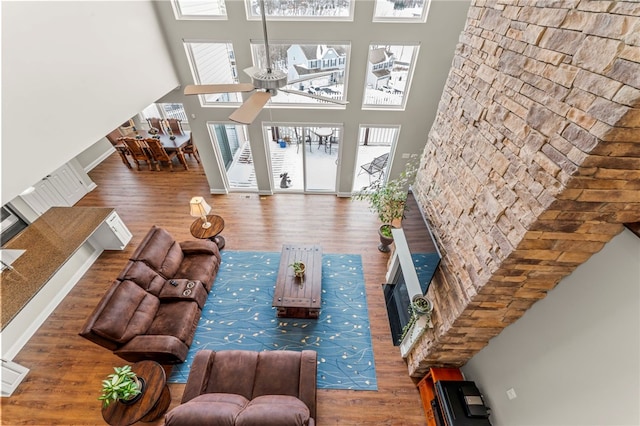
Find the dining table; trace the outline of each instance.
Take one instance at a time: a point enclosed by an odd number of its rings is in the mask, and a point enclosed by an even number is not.
[[[191,131],[186,131],[181,134],[168,134],[164,133],[152,134],[145,130],[138,130],[135,135],[129,136],[138,140],[143,141],[148,138],[154,138],[160,140],[163,147],[167,152],[175,151],[180,162],[187,171],[188,167],[183,150],[191,141]],[[118,139],[119,143],[115,147],[118,151],[126,153],[126,146],[122,141],[124,137]],[[128,162],[127,166],[131,169],[131,165],[126,158],[126,155],[120,155]]]

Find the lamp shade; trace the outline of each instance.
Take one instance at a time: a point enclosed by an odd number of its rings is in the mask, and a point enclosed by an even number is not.
[[[210,212],[211,208],[204,199],[205,198],[197,196],[192,198],[190,202],[190,215],[194,217],[204,217]]]

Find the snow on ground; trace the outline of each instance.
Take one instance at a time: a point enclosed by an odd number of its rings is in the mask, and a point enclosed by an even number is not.
[[[306,166],[306,191],[335,192],[339,144],[333,144],[330,150],[323,145],[318,145],[318,141],[312,141],[311,146],[307,143],[298,145],[294,143],[288,144],[285,148],[281,148],[278,143],[273,142],[269,144],[275,192],[300,192],[305,190],[303,161]],[[242,161],[235,160],[227,173],[231,189],[256,189],[257,185],[253,165],[248,154],[248,143],[245,144],[239,157]],[[361,165],[371,162],[372,159],[390,151],[390,146],[372,145],[374,146],[360,146],[359,148],[355,179],[353,188],[357,191],[377,178],[362,170]],[[281,179],[280,175],[283,171],[287,173],[291,182],[289,188],[280,188]]]

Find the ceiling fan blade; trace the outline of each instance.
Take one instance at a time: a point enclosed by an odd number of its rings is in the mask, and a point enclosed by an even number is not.
[[[235,111],[229,116],[230,120],[243,124],[251,124],[271,97],[271,93],[262,91],[258,91],[253,94]]]
[[[199,85],[188,85],[185,87],[184,94],[187,95],[193,95],[216,94],[220,93],[241,92],[249,92],[255,89],[253,85],[249,83],[241,83],[239,84],[221,84]]]
[[[249,77],[253,78],[253,77],[257,72],[261,71],[261,69],[253,66],[251,67],[246,68],[243,70]]]
[[[342,100],[330,98],[299,91],[295,90],[281,88],[280,91],[288,93],[307,97],[328,102],[337,104],[342,105],[346,105],[350,102]]]
[[[307,74],[303,76],[296,79],[290,80],[287,83],[287,85],[294,84],[300,82],[307,81],[316,78],[318,78],[330,75],[336,72],[335,70],[333,71],[328,71],[310,74]]]

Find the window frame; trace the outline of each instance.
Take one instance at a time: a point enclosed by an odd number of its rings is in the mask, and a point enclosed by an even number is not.
[[[225,11],[224,15],[194,15],[184,14],[180,5],[180,0],[172,0],[170,1],[174,14],[176,20],[228,20],[228,16],[226,12],[226,4],[224,0],[216,0],[221,2],[224,7]]]
[[[406,106],[411,89],[412,82],[415,71],[421,44],[420,42],[408,42],[393,44],[378,41],[369,43],[369,52],[371,52],[372,45],[378,48],[382,46],[398,47],[409,46],[414,48],[414,49],[408,71],[406,76],[405,89],[403,93],[402,100],[399,105],[389,104],[366,104],[368,85],[368,79],[369,55],[367,55],[367,69],[365,69],[363,94],[361,105],[361,110],[383,110],[404,111]],[[383,65],[389,64],[387,60]],[[372,65],[372,71],[376,66]]]

